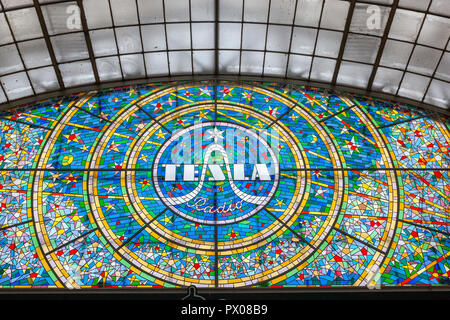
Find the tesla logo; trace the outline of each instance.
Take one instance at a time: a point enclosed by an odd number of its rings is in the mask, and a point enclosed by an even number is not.
[[[267,181],[271,180],[270,174],[266,164],[256,164],[252,165],[242,164],[233,164],[233,170],[230,170],[230,167],[222,164],[215,164],[199,165],[189,164],[185,165],[171,164],[161,164],[165,169],[165,181],[176,181],[177,171],[181,169],[182,171],[182,181],[200,181],[206,178],[210,181],[240,180],[245,181],[254,181],[256,180]],[[250,166],[253,167],[251,176],[246,176],[245,169]],[[226,168],[227,178],[225,175],[224,168]],[[201,174],[199,178],[199,173]]]
[[[154,164],[154,175],[155,188],[164,202],[179,212],[186,210],[200,212],[207,214],[216,212],[225,216],[242,209],[246,203],[251,206],[246,209],[249,213],[267,203],[275,191],[278,184],[278,161],[272,148],[256,134],[250,130],[230,123],[220,122],[214,124],[204,123],[195,128],[187,128],[172,137],[159,151]],[[195,151],[193,147],[178,148],[179,144],[188,145],[190,143],[177,142],[178,137],[203,137],[207,139],[193,145],[202,146]],[[260,150],[264,161],[249,161],[248,156],[257,152],[254,147],[249,147],[247,143],[242,142],[242,137],[252,138]],[[225,142],[225,130],[233,130],[234,139]],[[182,157],[173,159],[168,156],[175,150],[181,150]],[[209,199],[217,197],[223,201],[215,205],[209,205]],[[252,159],[257,160],[258,156]],[[164,159],[160,164],[160,160]]]

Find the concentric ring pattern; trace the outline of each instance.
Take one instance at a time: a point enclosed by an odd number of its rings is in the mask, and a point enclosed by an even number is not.
[[[0,287],[92,288],[97,287],[176,287],[194,284],[201,287],[270,287],[404,285],[448,285],[450,245],[449,122],[445,117],[416,108],[356,95],[300,86],[245,82],[216,82],[185,82],[156,83],[88,92],[20,107],[2,115],[0,126],[0,232]]]

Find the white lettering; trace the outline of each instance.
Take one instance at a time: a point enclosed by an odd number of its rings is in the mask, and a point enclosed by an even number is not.
[[[216,164],[209,164],[208,167],[212,175],[212,177],[209,177],[209,180],[212,181],[223,181],[225,180],[225,176],[222,170],[220,165]]]
[[[270,181],[270,175],[266,165],[264,164],[255,164],[252,175],[252,180],[256,180],[256,176],[258,176],[260,180],[265,181]]]
[[[215,311],[215,307],[204,307],[200,306],[200,307],[195,306],[191,306],[189,303],[187,307],[182,307],[181,312],[182,315],[208,315],[210,319],[212,317],[213,317]]]
[[[66,13],[70,15],[67,19],[66,22],[67,28],[71,30],[75,30],[73,29],[80,30],[81,28],[80,8],[76,5],[71,5],[67,7],[66,12]]]
[[[165,181],[175,181],[176,179],[176,169],[181,165],[175,164],[164,164],[161,166],[165,167]]]
[[[371,30],[381,29],[381,14],[380,9],[381,8],[376,5],[372,5],[368,7],[366,12],[371,15],[367,18],[366,24],[368,29]]]
[[[227,172],[228,178],[234,181],[254,181],[258,180],[265,181],[272,181],[267,165],[263,163],[261,164],[247,164],[249,166],[253,166],[251,178],[245,175],[245,168],[246,164],[239,163],[240,164],[233,164],[232,172]],[[199,181],[199,168],[203,165],[188,164],[184,165],[178,164],[161,164],[161,166],[165,168],[165,181],[176,181],[177,168],[182,167],[183,181]],[[207,164],[209,170],[208,177],[208,181],[225,181],[227,179],[223,171],[223,164]]]
[[[186,205],[189,207],[194,209],[199,212],[210,213],[219,213],[223,216],[230,216],[233,211],[241,209],[243,200],[241,200],[235,203],[230,203],[228,206],[228,202],[226,202],[220,205],[216,208],[215,208],[211,206],[204,206],[208,203],[208,199],[203,197],[199,197],[191,201],[194,203],[188,202]]]
[[[195,181],[197,180],[195,176],[199,173],[198,172],[196,169],[197,165],[189,164],[184,166],[184,170],[183,179],[185,181]]]
[[[249,178],[247,177],[245,177],[245,164],[234,164],[234,180],[249,180]]]

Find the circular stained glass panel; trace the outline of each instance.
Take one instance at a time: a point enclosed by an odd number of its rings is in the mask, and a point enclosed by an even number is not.
[[[5,114],[1,122],[1,221],[2,225],[0,285],[79,288],[102,286],[135,287],[171,287],[192,285],[207,287],[276,286],[292,287],[313,286],[350,286],[420,284],[438,284],[448,278],[449,193],[448,168],[450,163],[448,118],[429,114],[423,110],[365,97],[313,88],[263,83],[204,82],[200,83],[177,82],[152,84],[90,92],[22,107]]]

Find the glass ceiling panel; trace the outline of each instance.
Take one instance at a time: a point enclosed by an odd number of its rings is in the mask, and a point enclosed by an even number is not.
[[[114,23],[117,26],[126,25],[130,24],[130,21],[137,21],[137,15],[136,0],[110,0]]]
[[[7,11],[6,16],[16,41],[25,40],[40,37],[42,36],[42,32],[36,12],[34,8],[27,8],[18,10],[11,11]]]
[[[33,0],[4,0],[3,3],[4,8],[7,9],[12,9],[20,7],[27,5],[31,5],[33,4]]]
[[[26,67],[30,69],[47,65],[51,65],[51,59],[47,49],[46,43],[45,43],[44,39],[35,39],[37,40],[32,40],[19,43],[18,46]]]
[[[357,3],[354,10],[352,20],[350,27],[351,32],[373,35],[382,36],[384,32],[386,26],[390,11],[390,7],[380,6],[376,6],[372,4],[361,3]]]
[[[46,26],[48,31],[50,35],[52,35],[69,32],[77,31],[76,25],[74,28],[71,28],[72,24],[76,24],[76,20],[68,20],[68,12],[73,12],[73,8],[76,8],[76,1],[70,1],[70,2],[51,4],[42,7],[42,11],[44,16]]]
[[[4,13],[0,13],[0,45],[13,42],[13,39],[10,30],[6,21],[5,15]]]
[[[4,46],[0,47],[0,74],[6,74],[14,72],[23,70],[23,66],[19,56],[19,54],[15,46],[16,45],[6,45],[8,46]]]
[[[114,56],[112,57],[108,57],[96,59],[96,63],[101,81],[105,81],[120,80],[122,76],[121,73],[118,57]]]
[[[415,10],[419,10],[423,11],[427,9],[429,5],[431,0],[400,0],[399,3],[400,6],[406,8]],[[436,0],[435,2],[440,2]]]
[[[449,108],[450,77],[449,73],[450,1],[446,0],[174,0],[38,0],[0,0],[0,76],[3,80],[0,103],[7,104],[33,95],[106,82],[163,77],[206,75],[211,76],[268,76],[288,80],[311,81],[333,86],[349,86],[402,99],[415,100],[416,104],[437,106],[445,109]]]
[[[41,68],[30,70],[28,74],[29,74],[30,80],[36,93],[41,93],[49,91],[58,89],[58,84],[56,74],[53,67],[49,67]]]
[[[347,18],[350,5],[349,1],[331,0],[325,0],[325,4],[323,8],[322,15],[322,19],[320,25],[323,28],[338,30],[344,30]]]

